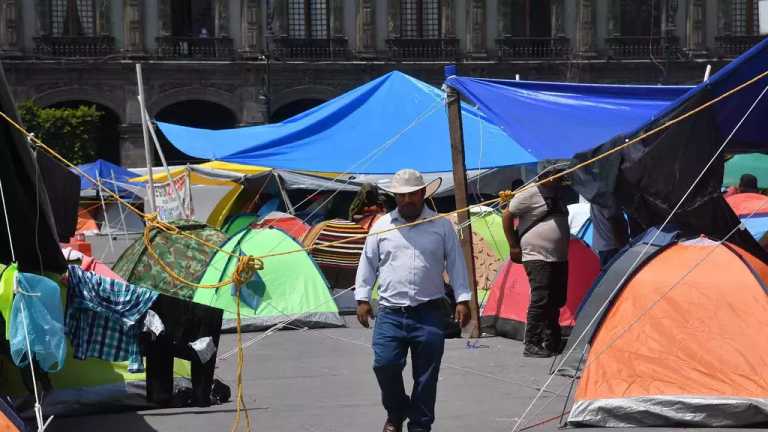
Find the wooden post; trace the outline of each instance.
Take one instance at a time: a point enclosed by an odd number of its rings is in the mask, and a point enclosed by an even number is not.
[[[468,207],[467,196],[467,183],[463,134],[460,100],[458,92],[451,87],[447,87],[446,94],[446,100],[451,144],[456,208],[459,209]],[[457,213],[458,222],[461,227],[460,234],[460,241],[469,274],[469,281],[471,292],[470,310],[472,327],[470,337],[475,338],[480,337],[480,326],[479,307],[477,294],[475,265],[473,255],[472,230],[468,222],[470,218],[469,209]],[[456,65],[449,65],[445,67],[445,78],[456,74]]]

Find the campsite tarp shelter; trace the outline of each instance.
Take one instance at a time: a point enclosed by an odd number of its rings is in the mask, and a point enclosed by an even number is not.
[[[514,339],[523,340],[527,319],[528,306],[530,302],[530,284],[523,265],[507,260],[500,270],[488,294],[488,299],[481,316],[481,328],[483,332]],[[570,241],[569,255],[567,303],[560,309],[560,325],[564,330],[564,334],[568,334],[575,321],[577,310],[582,300],[601,270],[598,257],[585,243],[578,239],[572,237]]]
[[[391,72],[337,97],[317,107],[279,123],[225,130],[205,130],[158,122],[159,128],[172,144],[186,154],[199,158],[285,169],[358,173],[393,173],[406,166],[425,172],[450,172],[452,167],[448,125],[443,92],[400,72]],[[537,160],[478,111],[467,105],[462,105],[467,168],[474,169],[531,163]]]
[[[137,177],[136,173],[120,166],[104,160],[99,159],[90,163],[78,165],[77,168],[90,177],[101,182],[102,187],[116,193],[122,197],[127,198],[133,198],[137,192],[137,188],[144,187],[140,184],[131,184],[130,179]],[[81,193],[84,191],[91,191],[95,192],[99,190],[99,186],[77,171],[73,169],[73,172],[80,177],[80,185]]]
[[[643,240],[626,249],[596,284],[579,313],[576,327],[571,334],[565,353],[573,351],[567,361],[568,368],[560,372],[574,373],[587,345],[585,364],[568,421],[572,425],[624,427],[629,426],[673,426],[726,427],[745,426],[768,423],[768,383],[760,373],[768,362],[768,340],[761,336],[768,322],[768,265],[742,249],[728,243],[718,243],[704,237],[678,242],[671,231],[660,235],[632,272],[632,266],[653,236],[654,231],[649,231]],[[620,283],[629,270],[629,278]]]
[[[765,151],[768,146],[768,131],[764,124],[768,114],[768,98],[755,103],[768,82],[768,76],[759,80],[691,117],[579,170],[573,176],[575,189],[590,201],[607,203],[616,200],[642,226],[651,227],[662,223],[677,204],[681,204],[671,221],[687,232],[707,234],[721,239],[740,223],[719,193],[723,177],[723,154],[705,171],[706,167],[726,140],[728,152]],[[553,83],[535,83],[523,84],[456,77],[449,78],[447,83],[478,104],[480,109],[535,156],[550,158],[572,158],[575,152],[577,161],[585,161],[611,150],[643,131],[648,131],[723,95],[768,70],[768,39],[759,43],[705,81],[692,89],[662,87],[633,90],[635,101],[643,102],[653,98],[646,108],[640,103],[622,107],[610,100],[580,101],[585,96],[594,95],[596,90],[612,96],[622,88],[590,85]],[[768,261],[768,256],[751,236],[737,231],[729,240]],[[699,179],[696,188],[683,200],[695,179]]]
[[[317,266],[306,252],[264,258],[264,269],[258,272],[258,277],[240,289],[249,291],[261,299],[255,310],[241,301],[242,328],[249,330],[262,330],[287,320],[294,326],[315,328],[326,327],[339,327],[344,325],[325,279]],[[274,253],[293,251],[301,248],[300,244],[279,229],[245,228],[230,238],[221,248],[232,253],[258,256]],[[233,330],[236,310],[235,299],[232,294],[233,286],[229,285],[218,289],[197,290],[193,301],[225,310],[223,328]],[[229,277],[237,266],[237,259],[219,251],[212,259],[201,280],[202,283],[217,283]]]
[[[67,169],[52,161],[43,170],[37,163],[25,138],[5,121],[0,124],[0,180],[2,184],[5,206],[10,227],[6,227],[5,216],[0,218],[0,263],[7,264],[13,262],[7,231],[11,232],[16,260],[23,271],[38,271],[42,269],[55,272],[63,272],[66,268],[66,263],[61,253],[55,213],[42,177],[52,175],[77,181],[77,177],[70,173]],[[19,121],[16,106],[8,88],[4,73],[0,69],[0,109],[15,121]],[[71,200],[66,209],[59,207],[61,223],[65,225],[70,236],[75,230],[77,218],[77,195],[71,199],[67,195],[61,198]],[[48,158],[40,152],[37,158]],[[74,205],[69,213],[69,205]]]

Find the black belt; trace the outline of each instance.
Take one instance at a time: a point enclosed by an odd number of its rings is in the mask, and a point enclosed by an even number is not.
[[[444,301],[444,298],[437,298],[419,304],[414,306],[390,306],[382,304],[379,304],[379,307],[389,310],[396,310],[404,312],[415,311],[437,307],[441,305]]]

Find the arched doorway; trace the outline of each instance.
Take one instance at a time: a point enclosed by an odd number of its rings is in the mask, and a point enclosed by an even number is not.
[[[213,102],[201,100],[187,100],[169,105],[158,111],[154,118],[158,121],[199,128],[210,129],[227,129],[236,127],[238,123],[237,117],[229,108]],[[160,133],[158,137],[166,159],[169,165],[173,165],[200,162],[200,160],[183,153],[175,147]],[[155,155],[155,165],[160,163],[159,155]]]
[[[304,112],[325,102],[324,100],[306,98],[308,99],[298,99],[277,108],[270,117],[270,123],[277,123]]]
[[[120,134],[119,127],[121,122],[119,115],[109,108],[103,105],[85,100],[73,100],[55,103],[47,106],[50,108],[68,108],[75,109],[84,106],[94,106],[101,114],[98,124],[95,131],[92,135],[92,144],[96,151],[96,159],[103,159],[116,164],[120,164]]]

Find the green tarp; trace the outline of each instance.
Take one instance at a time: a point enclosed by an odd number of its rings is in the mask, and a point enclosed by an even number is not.
[[[487,212],[480,214],[471,216],[471,225],[474,232],[480,235],[483,239],[502,261],[508,259],[509,255],[509,246],[504,235],[501,216],[496,212]]]
[[[246,289],[250,289],[260,294],[263,298],[255,311],[241,302],[241,315],[244,329],[251,331],[265,329],[286,320],[293,319],[291,326],[318,328],[318,327],[336,327],[345,325],[331,296],[327,282],[310,256],[302,252],[267,258],[264,262],[264,269],[258,272],[263,284],[252,281]],[[255,229],[247,228],[232,236],[221,248],[236,254],[257,256],[300,249],[301,247],[296,241],[279,229]],[[197,290],[194,297],[195,302],[209,305],[224,310],[224,328],[231,329],[234,324],[236,308],[231,285],[214,290]],[[236,258],[219,251],[213,258],[201,280],[205,284],[215,283],[229,278],[237,264]]]
[[[725,170],[723,182],[723,186],[738,186],[741,174],[751,174],[757,177],[759,189],[768,188],[768,155],[760,153],[751,153],[749,154],[743,154],[735,155],[725,163]]]

